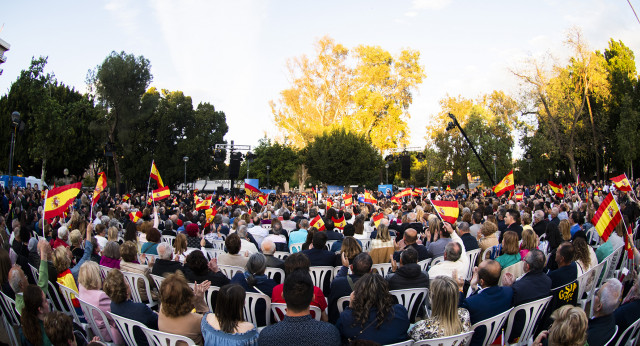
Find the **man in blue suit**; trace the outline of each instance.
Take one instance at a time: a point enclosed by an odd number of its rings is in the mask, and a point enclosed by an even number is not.
[[[472,325],[476,323],[495,316],[508,310],[512,306],[513,292],[512,287],[502,287],[498,286],[501,273],[501,267],[499,263],[493,260],[485,260],[477,267],[472,278],[470,288],[472,291],[471,295],[465,299],[461,299],[460,306],[469,311]],[[470,345],[482,345],[485,334],[481,329],[473,335]]]
[[[312,239],[312,243],[310,249],[302,251],[305,255],[309,258],[311,266],[334,266],[335,260],[335,253],[328,251],[325,247],[327,240],[327,235],[323,232],[315,232]]]

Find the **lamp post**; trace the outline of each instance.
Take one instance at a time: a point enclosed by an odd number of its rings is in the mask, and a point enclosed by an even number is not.
[[[268,165],[266,166],[267,172],[267,188],[270,189],[270,185],[269,176],[270,166]]]
[[[388,172],[389,164],[387,163],[385,164],[386,174],[386,183],[388,186]]]
[[[496,164],[497,157],[495,154],[493,155],[492,156],[494,167],[494,182],[497,181]]]
[[[12,170],[15,141],[16,134],[18,126],[20,123],[20,112],[14,111],[11,115],[11,121],[13,128],[11,140],[10,151],[9,170],[8,168],[9,176],[9,188],[13,187],[13,179]]]
[[[68,168],[66,168],[63,171],[64,176],[65,174],[65,184],[69,184],[69,180],[68,178],[69,172]]]
[[[529,170],[528,169],[529,180],[531,180],[531,169],[532,155],[529,153],[528,152],[525,156],[527,161]]]
[[[187,189],[186,176],[186,166],[189,159],[188,155],[183,157],[184,165],[184,191],[188,190]]]

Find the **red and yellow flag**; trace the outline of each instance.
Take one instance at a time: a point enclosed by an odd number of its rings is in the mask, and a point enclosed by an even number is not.
[[[634,259],[634,255],[633,246],[631,242],[630,241],[633,237],[632,232],[632,228],[630,224],[627,228],[627,233],[624,238],[625,242],[624,241],[625,250],[627,253],[628,259]]]
[[[213,220],[217,213],[217,209],[215,208],[210,208],[206,210],[205,211],[205,215],[206,223],[209,224],[213,223]]]
[[[76,198],[82,187],[82,183],[78,181],[78,183],[57,187],[47,191],[44,207],[44,219],[52,219],[63,214],[74,200]]]
[[[392,196],[390,200],[391,200],[392,203],[395,203],[400,205],[401,203],[402,205],[402,201],[400,200],[401,199],[395,196]]]
[[[153,201],[158,201],[169,197],[170,195],[170,191],[168,186],[164,187],[162,187],[158,189],[152,191],[152,197]]]
[[[318,214],[315,218],[310,221],[309,225],[316,228],[319,231],[325,231],[325,226],[324,221],[323,221],[321,216],[319,215]]]
[[[135,223],[143,216],[143,213],[140,211],[136,211],[138,212],[131,212],[129,215],[130,220]]]
[[[353,199],[351,194],[344,194],[342,196],[345,206],[351,206],[353,203]]]
[[[564,190],[561,184],[559,185],[551,181],[548,181],[548,183],[553,192],[560,198],[563,198],[564,196]]]
[[[164,187],[164,185],[158,170],[156,166],[154,161],[152,161],[151,171],[150,173],[150,177],[157,181],[158,187]]]
[[[327,210],[331,208],[332,208],[333,204],[333,202],[331,198],[328,198],[326,201],[326,208]]]
[[[398,198],[402,198],[407,196],[411,196],[412,195],[412,191],[411,188],[405,188],[405,189],[395,194],[395,197]]]
[[[415,196],[422,196],[423,192],[423,189],[415,188],[414,189],[412,195]]]
[[[371,193],[367,191],[365,191],[364,196],[364,203],[367,204],[375,204],[377,203],[377,199],[371,195]]]
[[[98,179],[96,187],[93,194],[92,202],[92,206],[94,206],[97,202],[101,193],[107,186],[107,181],[106,177],[105,172],[101,172]]]
[[[376,215],[374,215],[372,219],[376,228],[379,227],[379,226],[381,222],[384,217],[384,213],[379,213]]]
[[[225,203],[226,206],[230,206],[234,205],[234,198],[232,197],[230,197]]]
[[[129,193],[127,194],[126,194],[122,197],[122,201],[124,202],[128,201],[131,197],[131,194]]]
[[[606,241],[611,233],[622,219],[618,204],[613,198],[613,194],[609,193],[604,199],[593,218],[592,222],[601,238]]]
[[[614,183],[617,189],[621,191],[630,191],[632,190],[631,185],[629,182],[625,173],[622,173],[624,174],[611,178],[611,179]]]
[[[334,226],[339,229],[342,230],[343,230],[346,223],[344,216],[343,216],[338,219],[332,216],[332,218],[331,218],[334,223]]]
[[[244,186],[246,195],[251,195],[255,193],[260,194],[262,193],[258,188],[245,182]]]
[[[451,191],[450,185],[447,185],[446,191]]]
[[[517,192],[519,193],[515,193],[515,197],[517,201],[522,201],[524,196],[524,192]]]
[[[508,191],[511,191],[515,189],[514,180],[513,170],[511,170],[497,185],[493,187],[493,190],[499,198],[501,196]]]
[[[453,224],[456,222],[459,214],[458,201],[445,201],[431,200],[435,210],[439,214],[443,221]]]
[[[571,195],[576,194],[575,190],[574,190],[573,186],[569,185],[569,191]]]
[[[197,211],[207,209],[211,207],[212,203],[212,196],[209,196],[203,200],[199,200],[196,204],[196,209]]]
[[[313,204],[313,201],[311,197],[307,196],[307,203],[309,204]]]
[[[535,192],[538,193],[540,189],[540,184],[536,184],[535,188]]]
[[[257,197],[257,202],[262,206],[264,206],[267,202],[267,195],[262,194]]]

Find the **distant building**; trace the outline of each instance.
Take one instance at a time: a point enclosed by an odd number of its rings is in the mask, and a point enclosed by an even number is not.
[[[5,41],[1,39],[0,40],[0,64],[4,63],[6,60],[6,56],[5,58],[4,53],[10,49],[10,44]],[[1,76],[3,71],[1,68],[0,70],[0,74]]]

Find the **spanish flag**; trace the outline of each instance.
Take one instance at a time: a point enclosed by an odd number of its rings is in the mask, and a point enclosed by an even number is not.
[[[332,218],[331,218],[334,223],[334,226],[339,229],[343,231],[345,224],[346,226],[346,222],[343,216],[338,219],[332,216]]]
[[[313,204],[313,201],[311,197],[307,196],[307,203],[309,204]]]
[[[106,176],[104,172],[101,172],[98,179],[96,187],[93,194],[92,203],[92,207],[96,204],[100,197],[100,193],[106,188],[107,184]]]
[[[262,192],[257,188],[245,182],[244,186],[246,195],[250,195],[254,193],[261,194]]]
[[[44,211],[44,219],[52,219],[63,214],[74,200],[76,198],[82,187],[82,183],[78,181],[78,183],[57,187],[47,191],[45,198]]]
[[[327,210],[331,208],[332,208],[333,204],[333,202],[331,198],[328,198],[326,201],[326,208]]]
[[[413,192],[413,196],[422,196],[423,192],[423,190],[418,188],[414,188]]]
[[[128,201],[131,197],[131,194],[129,193],[127,194],[126,194],[122,197],[122,201],[124,202]]]
[[[574,190],[573,186],[569,185],[569,191],[571,195],[576,194],[575,190]]]
[[[515,189],[513,171],[512,169],[497,185],[493,187],[493,191],[495,192],[498,197],[502,196],[505,192],[510,191]]]
[[[540,184],[536,184],[535,189],[535,193],[538,193],[540,189]]]
[[[375,204],[377,203],[377,199],[373,197],[370,192],[365,191],[364,196],[364,203],[367,204]]]
[[[257,197],[257,202],[262,206],[264,206],[267,202],[267,195],[262,194]]]
[[[443,221],[448,222],[453,225],[457,220],[459,214],[458,201],[445,201],[431,200],[435,210],[439,214]]]
[[[451,191],[450,185],[447,185],[446,191]]]
[[[210,208],[212,204],[212,196],[210,196],[202,200],[198,201],[196,204],[196,210],[202,210]]]
[[[632,232],[632,228],[630,224],[627,228],[627,233],[625,236],[625,241],[624,243],[625,249],[627,253],[628,259],[634,259],[634,255],[633,246],[631,242],[629,240],[633,238]]]
[[[161,178],[158,170],[156,166],[154,161],[152,161],[151,171],[150,173],[150,177],[157,181],[158,187],[164,187],[164,185]]]
[[[129,215],[130,220],[135,223],[143,216],[143,213],[140,211],[136,211],[138,212],[131,212]]]
[[[325,225],[320,215],[317,215],[315,218],[310,221],[309,225],[316,228],[319,231],[325,231]]]
[[[524,192],[517,192],[519,193],[515,193],[515,197],[517,201],[522,201],[524,196]]]
[[[167,186],[152,191],[152,195],[153,201],[158,201],[169,197],[170,195],[170,191],[168,186]]]
[[[353,199],[351,194],[344,194],[342,196],[345,206],[351,206],[353,203]]]
[[[373,218],[372,219],[376,228],[379,227],[379,226],[381,222],[384,217],[384,214],[382,213],[378,213],[377,215],[373,216]]]
[[[210,208],[205,211],[205,215],[206,223],[209,224],[213,223],[213,220],[217,213],[217,209],[215,208]]]
[[[610,192],[604,199],[593,218],[592,222],[601,238],[606,241],[611,233],[622,219],[618,204],[614,199],[612,194]]]
[[[401,199],[395,196],[392,196],[390,200],[391,200],[392,203],[395,203],[400,205],[401,203],[402,205],[402,201],[400,200]]]
[[[611,178],[611,179],[614,183],[617,189],[621,191],[631,191],[632,189],[628,179],[627,180],[626,174],[622,173],[624,174]]]
[[[562,198],[564,197],[564,190],[562,186],[562,185],[555,184],[554,182],[550,181],[548,181],[548,183],[553,192],[555,193],[557,197]]]
[[[407,197],[405,196],[410,196],[412,195],[412,191],[411,188],[405,188],[405,189],[395,194],[395,197],[400,198]]]
[[[232,206],[234,203],[234,198],[232,197],[230,197],[225,203],[226,206]]]

